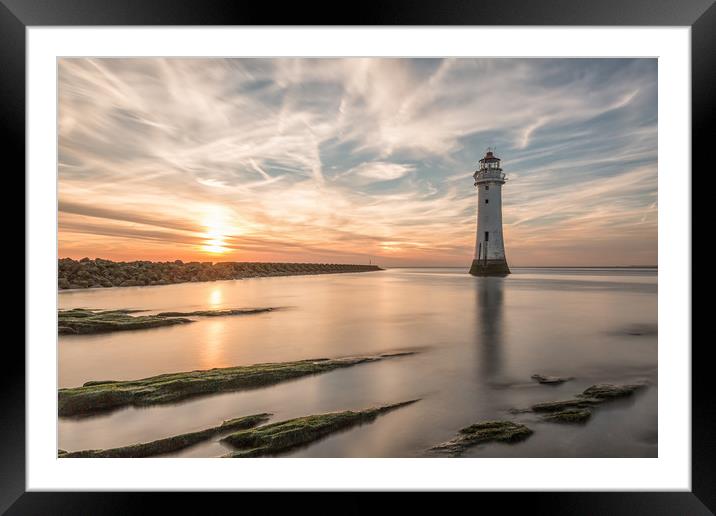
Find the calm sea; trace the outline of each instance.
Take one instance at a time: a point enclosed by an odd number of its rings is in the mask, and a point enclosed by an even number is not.
[[[329,437],[284,456],[319,457],[425,457],[427,448],[453,437],[460,428],[485,419],[510,419],[526,423],[536,433],[519,444],[487,444],[473,448],[466,456],[499,457],[657,457],[657,271],[652,269],[516,269],[507,278],[475,278],[458,268],[407,268],[368,273],[264,278],[161,286],[62,291],[59,296],[60,308],[133,308],[152,312],[271,306],[285,309],[259,315],[207,318],[188,325],[87,336],[62,336],[59,340],[59,387],[78,386],[89,380],[136,379],[163,373],[272,362],[414,350],[419,354],[334,371],[252,391],[219,394],[174,405],[126,409],[97,417],[59,420],[59,447],[69,451],[123,446],[206,428],[227,419],[260,412],[274,412],[274,421],[316,413],[355,409],[418,398],[422,401],[383,415],[371,423]],[[539,402],[565,399],[596,383],[624,383],[647,379],[651,386],[631,398],[600,406],[586,425],[567,425],[541,422],[532,413],[513,415],[508,410]],[[175,456],[213,458],[229,451],[214,440],[185,450]],[[533,373],[576,377],[560,386],[539,385],[530,380]]]

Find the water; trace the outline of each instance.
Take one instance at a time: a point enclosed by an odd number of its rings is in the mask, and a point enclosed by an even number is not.
[[[209,318],[187,325],[89,336],[62,336],[59,340],[59,386],[77,386],[88,380],[135,379],[162,373],[269,362],[414,350],[419,354],[334,371],[252,391],[220,394],[172,405],[126,409],[92,418],[59,420],[59,447],[68,451],[125,446],[213,426],[226,419],[261,412],[274,412],[274,421],[321,412],[354,409],[421,398],[417,403],[383,415],[371,423],[336,434],[284,456],[317,457],[421,457],[429,447],[453,437],[460,428],[484,419],[512,419],[529,425],[536,433],[521,444],[486,444],[471,449],[465,456],[524,457],[657,457],[657,272],[649,269],[516,269],[507,278],[473,278],[463,268],[426,268],[350,274],[266,278],[159,286],[70,291],[59,294],[60,308],[142,308],[151,312],[270,306],[286,308],[261,315]],[[532,414],[511,415],[508,410],[570,397],[595,383],[624,383],[648,379],[650,386],[635,396],[598,407],[587,425],[563,425],[541,422]],[[216,439],[174,454],[183,457],[216,457],[229,451]],[[559,386],[538,385],[529,379],[535,373],[577,377]]]

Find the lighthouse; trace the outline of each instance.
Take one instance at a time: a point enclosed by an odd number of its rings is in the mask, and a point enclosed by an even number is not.
[[[474,185],[478,191],[477,228],[474,258],[470,270],[470,274],[476,276],[502,276],[510,274],[505,255],[502,225],[502,187],[505,183],[506,179],[501,167],[500,159],[489,148],[484,157],[479,162],[479,169],[473,173]]]

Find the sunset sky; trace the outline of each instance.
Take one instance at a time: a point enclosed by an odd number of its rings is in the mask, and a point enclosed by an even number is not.
[[[473,254],[477,200],[471,175],[488,146],[495,147],[509,181],[503,188],[503,213],[507,259],[511,266],[548,265],[653,265],[657,263],[657,62],[649,59],[140,59],[60,59],[59,66],[59,257],[123,260],[271,261],[367,263],[368,259],[385,266],[451,265],[468,267]]]

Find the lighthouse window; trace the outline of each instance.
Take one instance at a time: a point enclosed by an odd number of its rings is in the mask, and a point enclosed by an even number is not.
[[[489,204],[489,199],[485,199],[485,204]]]
[[[486,242],[489,241],[489,232],[485,232],[485,237],[484,239]]]
[[[486,185],[485,188],[486,191],[489,191],[489,185]]]

